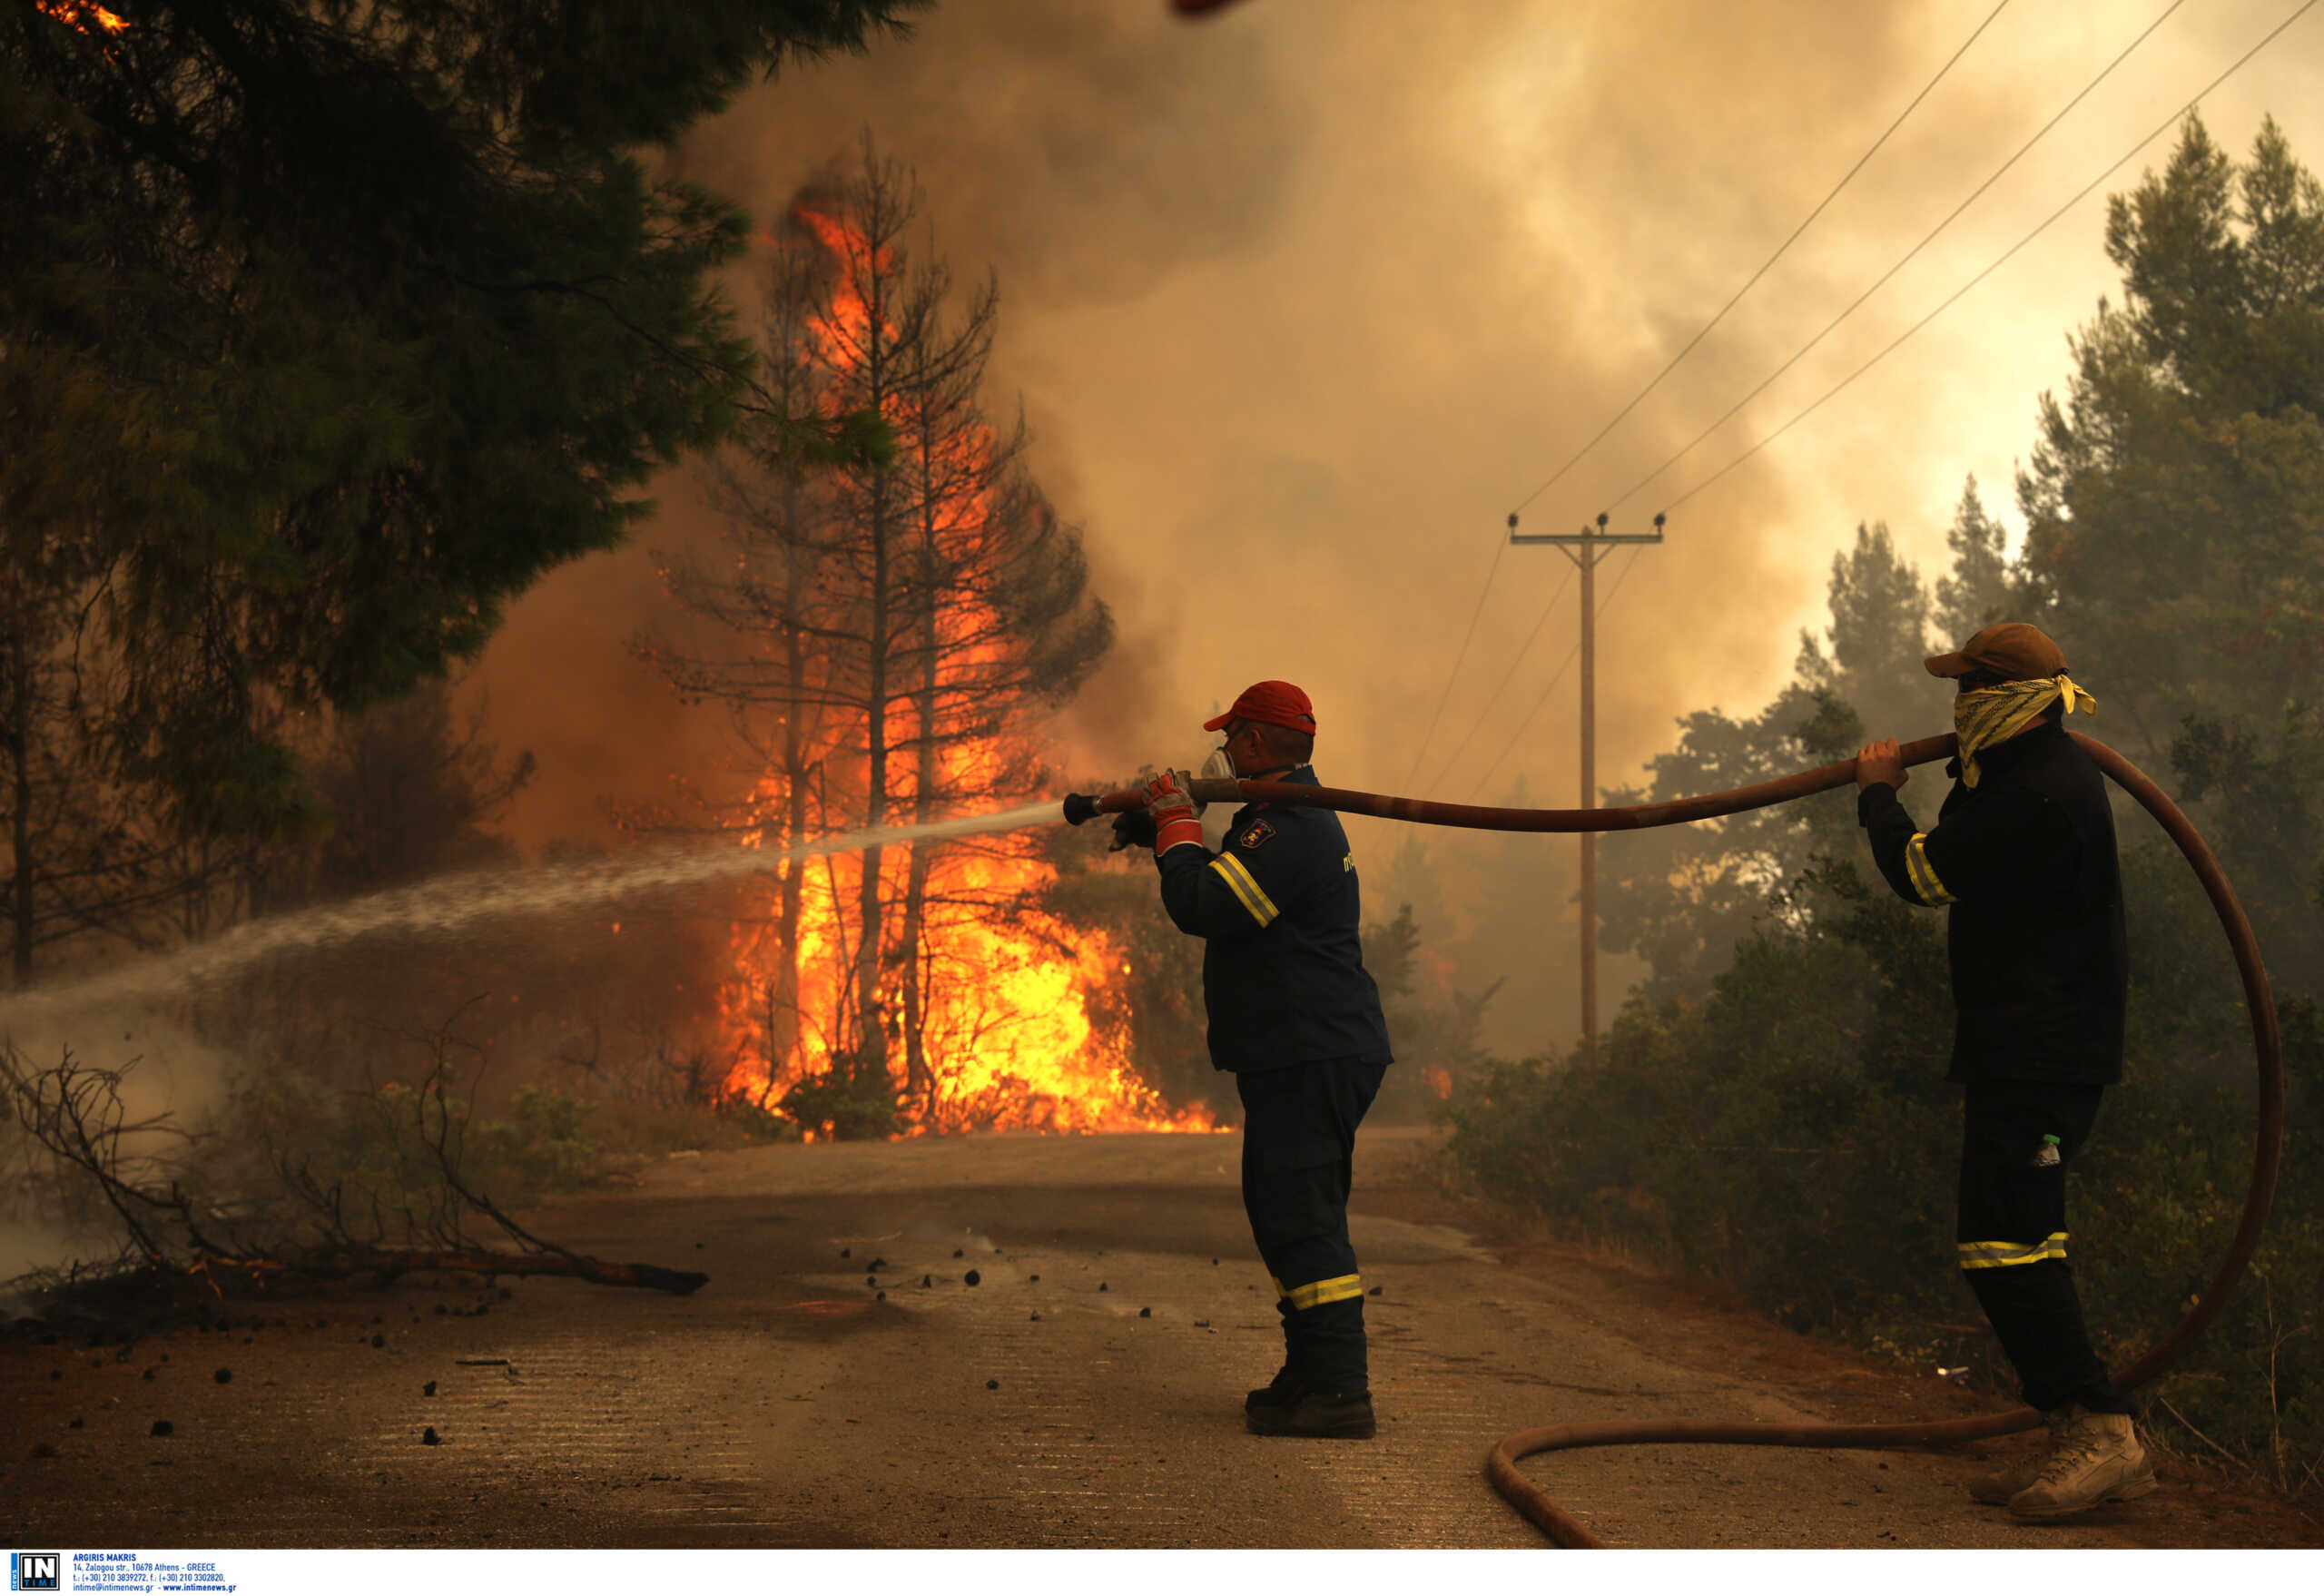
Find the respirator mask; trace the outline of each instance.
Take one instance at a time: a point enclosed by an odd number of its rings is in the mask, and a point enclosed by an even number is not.
[[[1196,773],[1199,779],[1234,779],[1236,775],[1231,754],[1223,743],[1211,753]],[[1198,814],[1206,810],[1206,804],[1198,800],[1196,803],[1196,811]]]

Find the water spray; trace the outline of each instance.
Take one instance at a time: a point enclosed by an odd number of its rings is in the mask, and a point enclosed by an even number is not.
[[[137,1000],[222,977],[279,953],[325,950],[381,933],[442,934],[489,919],[576,909],[607,909],[631,897],[763,872],[779,863],[894,844],[1027,829],[1051,821],[1055,804],[1043,801],[1000,812],[837,834],[779,848],[725,847],[660,850],[603,863],[487,869],[247,923],[210,941],[79,981],[8,995],[0,1004],[0,1037],[13,1025],[66,1016],[106,1004]]]
[[[2257,1066],[2258,1113],[2249,1187],[2240,1221],[2221,1264],[2186,1315],[2150,1350],[2112,1379],[2125,1392],[2155,1379],[2221,1310],[2258,1245],[2273,1194],[2280,1162],[2285,1088],[2280,1033],[2270,983],[2251,926],[2214,853],[2170,797],[2122,754],[2084,735],[2069,732],[2079,747],[2160,823],[2201,882],[2224,931],[2242,981]],[[1520,1431],[1503,1437],[1485,1459],[1486,1478],[1519,1512],[1562,1546],[1596,1548],[1604,1544],[1516,1469],[1517,1458],[1546,1452],[1604,1445],[1689,1443],[1866,1449],[1949,1445],[2028,1431],[2046,1422],[2036,1409],[2023,1408],[1962,1419],[1866,1425],[1609,1422],[1556,1425]],[[1189,792],[1198,802],[1272,802],[1428,824],[1508,832],[1563,832],[1632,831],[1724,816],[1787,802],[1854,783],[1856,761],[1850,759],[1730,792],[1625,807],[1565,810],[1497,808],[1437,803],[1349,790],[1245,779],[1196,779]],[[1143,806],[1141,792],[1066,797],[1063,817],[1072,824]],[[1898,755],[1907,767],[1954,756],[1957,738],[1948,734],[1905,744]]]

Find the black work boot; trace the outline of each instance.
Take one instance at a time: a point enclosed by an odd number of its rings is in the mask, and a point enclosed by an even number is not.
[[[1255,1434],[1324,1438],[1371,1439],[1377,1433],[1375,1418],[1369,1391],[1329,1393],[1299,1389],[1290,1402],[1246,1406],[1246,1427]]]
[[[1246,1410],[1248,1414],[1261,1408],[1289,1406],[1307,1389],[1286,1364],[1274,1377],[1268,1385],[1252,1390],[1246,1394]]]

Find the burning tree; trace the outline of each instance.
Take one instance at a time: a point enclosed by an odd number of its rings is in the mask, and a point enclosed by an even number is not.
[[[729,454],[711,481],[727,528],[723,563],[667,572],[679,603],[741,635],[743,652],[710,657],[648,639],[641,646],[684,695],[725,702],[749,763],[747,796],[710,809],[720,826],[769,849],[815,834],[930,822],[1037,790],[1039,724],[1111,645],[1110,616],[1090,591],[1078,530],[1061,521],[1026,468],[1024,424],[996,425],[980,401],[999,305],[992,281],[960,299],[940,259],[914,261],[907,244],[922,197],[910,172],[866,147],[861,170],[801,193],[775,232],[762,338],[764,389],[792,408],[793,424]],[[1081,1129],[1208,1122],[1168,1114],[1128,1066],[1127,1042],[1084,996],[1118,977],[1119,958],[1101,939],[1076,941],[1034,904],[1052,873],[1020,838],[896,844],[773,866],[765,916],[739,931],[727,1010],[730,1090],[784,1107],[812,1134],[845,1135],[1002,1124]],[[811,466],[782,443],[797,418],[877,415],[892,429],[892,448],[859,448]]]

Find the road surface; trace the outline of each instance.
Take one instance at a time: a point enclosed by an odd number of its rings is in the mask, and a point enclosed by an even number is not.
[[[1241,1426],[1241,1394],[1272,1374],[1280,1347],[1272,1296],[1238,1207],[1235,1137],[995,1138],[756,1148],[668,1159],[630,1188],[567,1201],[533,1217],[545,1234],[595,1256],[706,1270],[711,1284],[690,1298],[560,1281],[417,1280],[256,1305],[227,1330],[183,1329],[123,1347],[0,1344],[0,1494],[16,1546],[1378,1547],[1531,1548],[1545,1542],[1481,1480],[1482,1455],[1505,1432],[1553,1422],[1623,1417],[1862,1422],[1956,1414],[1980,1404],[1931,1376],[1817,1345],[1666,1284],[1552,1246],[1486,1246],[1479,1220],[1414,1177],[1424,1133],[1369,1128],[1359,1143],[1354,1234],[1365,1279],[1380,1436],[1371,1443],[1253,1438]],[[2264,1502],[2165,1469],[2166,1491],[2069,1525],[2029,1527],[1965,1500],[1960,1481],[2018,1440],[1945,1455],[1656,1446],[1531,1459],[1531,1473],[1609,1542],[1634,1547],[2107,1547],[2317,1543],[2313,1525]]]

